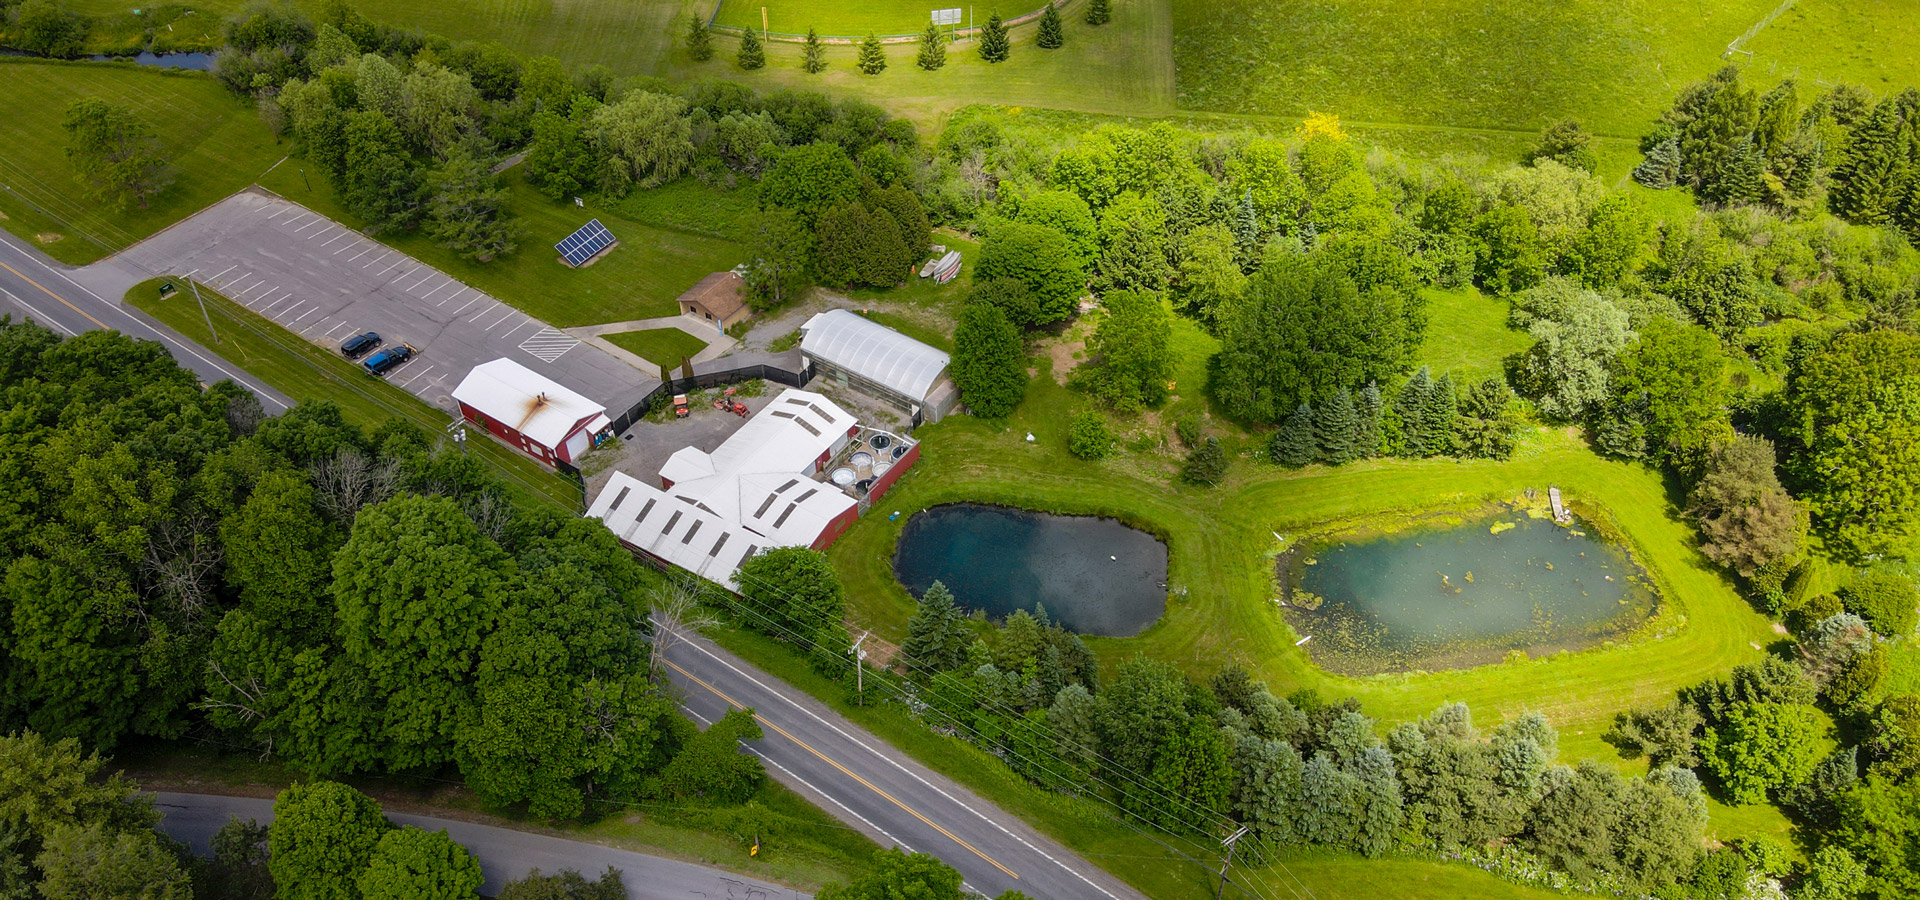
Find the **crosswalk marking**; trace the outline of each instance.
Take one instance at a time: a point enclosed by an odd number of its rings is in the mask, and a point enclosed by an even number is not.
[[[545,327],[531,335],[517,346],[536,358],[549,363],[553,362],[581,343],[580,340],[549,326]]]

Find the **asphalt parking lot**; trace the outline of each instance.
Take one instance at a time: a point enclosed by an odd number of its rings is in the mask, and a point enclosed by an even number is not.
[[[380,333],[383,347],[411,344],[418,354],[386,375],[388,381],[447,411],[456,409],[449,394],[473,366],[506,356],[604,405],[616,417],[659,383],[656,377],[345,226],[280,197],[250,191],[234,195],[133,248],[125,254],[144,268],[193,278],[306,339],[336,352],[342,339],[368,330]]]

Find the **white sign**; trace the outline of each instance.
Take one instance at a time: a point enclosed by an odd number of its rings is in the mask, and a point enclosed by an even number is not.
[[[933,10],[931,16],[932,24],[938,26],[948,26],[961,24],[963,17],[963,8]]]

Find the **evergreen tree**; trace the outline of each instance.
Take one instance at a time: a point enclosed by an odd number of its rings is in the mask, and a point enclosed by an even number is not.
[[[1311,407],[1303,402],[1280,426],[1271,439],[1269,446],[1269,457],[1276,463],[1287,467],[1298,468],[1314,461],[1318,453],[1318,445],[1314,431],[1314,416]]]
[[[1450,375],[1444,375],[1434,382],[1421,411],[1424,451],[1422,455],[1431,456],[1451,455],[1455,453],[1458,410],[1456,393]]]
[[[1086,15],[1085,21],[1091,25],[1102,25],[1110,21],[1111,15],[1110,0],[1091,0]]]
[[[824,56],[824,47],[815,28],[810,27],[805,40],[802,66],[805,71],[811,74],[817,74],[825,69],[827,65]]]
[[[858,58],[858,67],[862,73],[869,75],[877,75],[884,71],[887,65],[884,49],[876,34],[870,32],[866,39],[862,42]]]
[[[1850,135],[1843,160],[1831,174],[1830,206],[1836,214],[1858,224],[1879,224],[1885,222],[1900,195],[1900,190],[1909,173],[1909,162],[1902,118],[1894,97],[1879,105]]]
[[[922,33],[916,62],[919,67],[927,71],[933,71],[942,68],[946,61],[946,37],[937,26],[930,23],[927,29]]]
[[[737,56],[737,65],[744,70],[756,70],[765,66],[765,56],[763,44],[758,33],[749,28],[744,30],[742,39]]]
[[[1057,7],[1049,0],[1040,20],[1036,42],[1037,46],[1044,49],[1057,49],[1063,46],[1064,40],[1063,28]]]
[[[1216,438],[1210,436],[1198,447],[1191,452],[1183,467],[1181,474],[1182,479],[1192,484],[1216,485],[1224,476],[1229,464],[1223,449]]]
[[[1383,401],[1377,383],[1369,382],[1360,392],[1355,401],[1355,426],[1353,447],[1355,458],[1370,458],[1380,454],[1382,441],[1382,417],[1384,413]]]
[[[1244,192],[1236,208],[1232,228],[1235,256],[1243,271],[1253,268],[1258,261],[1262,232],[1258,211],[1253,199],[1251,189]]]
[[[1672,188],[1677,184],[1680,168],[1680,152],[1677,138],[1669,138],[1660,142],[1648,151],[1644,160],[1633,169],[1632,176],[1634,180],[1647,187],[1660,190]]]
[[[1433,388],[1433,383],[1428,369],[1423,366],[1403,386],[1394,400],[1392,410],[1398,426],[1398,433],[1395,445],[1399,455],[1414,457],[1427,455],[1426,418],[1425,413]]]
[[[702,62],[710,60],[714,53],[710,30],[706,19],[702,18],[697,11],[690,16],[687,37],[688,50],[694,60]]]
[[[1010,42],[1008,34],[999,14],[994,12],[980,31],[977,51],[981,59],[990,63],[1002,62],[1010,57]]]
[[[955,604],[953,596],[943,583],[935,581],[921,597],[917,609],[909,623],[908,636],[900,647],[910,671],[929,673],[956,669],[966,662],[970,636],[966,625],[965,612]]]
[[[1358,423],[1357,413],[1349,391],[1342,387],[1315,410],[1313,421],[1321,459],[1330,465],[1339,465],[1357,458],[1356,435]]]
[[[1750,139],[1742,142],[1727,165],[1722,178],[1707,198],[1726,205],[1743,205],[1757,203],[1766,199],[1768,193],[1765,177],[1767,170],[1767,162],[1759,147]]]

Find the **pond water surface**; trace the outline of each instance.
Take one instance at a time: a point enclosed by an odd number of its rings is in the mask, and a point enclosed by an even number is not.
[[[1497,661],[1516,649],[1534,656],[1595,645],[1631,630],[1649,615],[1655,602],[1641,571],[1621,548],[1588,535],[1580,522],[1569,528],[1518,513],[1456,526],[1307,549],[1285,562],[1284,582],[1323,599],[1318,609],[1289,608],[1286,613],[1297,631],[1312,638],[1305,646],[1316,663],[1338,673],[1356,675],[1408,670],[1457,668]]]
[[[1087,516],[1061,516],[979,504],[940,505],[914,515],[903,528],[892,562],[897,579],[918,597],[937,579],[949,587],[959,604],[997,618],[1041,604],[1053,620],[1076,633],[1105,636],[1134,636],[1159,618],[1165,608],[1168,556],[1167,547],[1152,535],[1111,519]]]

